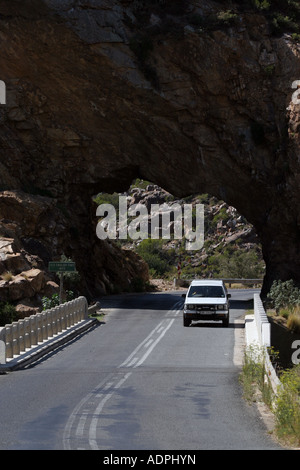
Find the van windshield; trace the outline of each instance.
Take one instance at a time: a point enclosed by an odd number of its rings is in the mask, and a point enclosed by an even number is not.
[[[220,286],[191,286],[190,291],[189,289],[188,297],[200,297],[223,298],[225,297],[225,293],[222,287]]]

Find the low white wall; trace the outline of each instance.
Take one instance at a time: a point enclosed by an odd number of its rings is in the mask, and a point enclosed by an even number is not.
[[[267,347],[271,347],[271,327],[268,319],[262,302],[259,294],[254,294],[254,314],[256,325],[258,335],[260,344]]]
[[[9,360],[18,355],[50,338],[60,334],[69,328],[88,318],[88,304],[85,297],[80,297],[56,307],[6,325],[0,329],[0,364],[4,364]]]
[[[268,352],[268,348],[271,347],[271,326],[268,319],[259,294],[254,294],[254,315],[245,315],[245,329],[246,347],[254,346],[259,348],[258,353],[263,354],[265,363],[266,374],[274,392],[276,394],[281,383],[271,362]]]

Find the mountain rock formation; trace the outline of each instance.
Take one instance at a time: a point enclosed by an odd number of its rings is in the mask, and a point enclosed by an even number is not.
[[[264,291],[268,289],[273,279],[294,279],[300,286],[300,217],[299,213],[300,161],[300,105],[292,85],[300,79],[299,43],[289,34],[272,35],[268,21],[262,13],[233,2],[198,1],[78,0],[0,0],[1,55],[0,60],[1,79],[6,83],[6,105],[0,106],[0,200],[1,244],[12,250],[3,254],[1,262],[7,264],[14,252],[13,245],[20,243],[19,273],[32,268],[32,257],[36,257],[37,269],[41,260],[56,259],[63,253],[72,258],[91,292],[105,291],[108,284],[127,283],[136,275],[147,278],[146,269],[139,260],[140,269],[133,267],[138,258],[133,254],[124,254],[96,237],[96,209],[91,198],[99,192],[126,191],[134,178],[139,177],[152,181],[179,198],[193,194],[208,193],[236,208],[255,228],[261,242],[266,268]]]

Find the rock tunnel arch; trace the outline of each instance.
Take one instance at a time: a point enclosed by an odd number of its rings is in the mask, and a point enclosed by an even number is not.
[[[198,277],[220,277],[229,279],[263,279],[265,269],[259,240],[252,225],[232,207],[208,194],[200,194],[178,199],[152,182],[136,179],[124,193],[100,193],[92,199],[97,205],[96,214],[98,218],[96,232],[99,239],[110,239],[126,250],[134,250],[143,257],[148,264],[151,277],[171,279],[178,276],[178,266],[180,262],[180,276],[183,280]],[[192,243],[187,243],[191,234],[194,238]]]
[[[241,26],[231,30],[218,29],[207,35],[200,34],[187,23],[182,24],[184,33],[179,38],[171,34],[156,36],[149,63],[155,70],[160,87],[153,85],[130,46],[130,40],[136,32],[128,24],[129,2],[94,2],[91,8],[69,8],[70,1],[62,9],[59,1],[32,2],[32,9],[5,1],[2,6],[2,20],[7,27],[3,31],[6,47],[1,58],[1,78],[7,85],[7,105],[1,109],[1,189],[44,190],[71,214],[68,225],[77,231],[78,237],[66,236],[64,242],[66,250],[78,257],[82,271],[89,274],[97,256],[105,256],[95,236],[95,212],[90,200],[98,192],[125,191],[137,176],[152,181],[178,197],[208,192],[236,208],[255,228],[261,242],[266,269],[263,292],[267,291],[274,279],[293,279],[300,286],[299,149],[299,105],[292,102],[292,83],[300,77],[299,51],[296,44],[287,37],[272,38],[262,16],[249,14],[241,18]],[[86,29],[87,14],[89,22],[93,20],[93,29]],[[90,278],[98,275],[96,266]]]

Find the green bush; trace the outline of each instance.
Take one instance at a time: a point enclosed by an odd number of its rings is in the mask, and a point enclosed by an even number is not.
[[[260,278],[263,274],[263,262],[259,260],[255,252],[246,252],[234,251],[230,255],[225,253],[214,257],[214,261],[217,266],[219,276],[225,278],[235,278],[239,279],[244,278]]]
[[[43,310],[47,310],[55,307],[59,305],[59,296],[58,294],[54,294],[49,298],[45,296],[41,298],[43,299],[42,300]]]
[[[271,301],[277,313],[279,313],[280,309],[287,309],[292,310],[292,308],[300,303],[300,289],[295,286],[293,280],[289,280],[284,282],[280,280],[275,280],[272,285],[269,294],[268,292],[268,297]]]
[[[7,302],[0,302],[0,326],[4,326],[7,324],[9,324],[18,319],[17,312],[14,306],[11,304]]]
[[[154,277],[157,276],[164,276],[168,270],[168,264],[166,260],[161,257],[162,253],[160,240],[152,240],[148,239],[142,241],[139,245],[137,249],[138,254],[141,256],[148,265],[150,274]]]
[[[168,274],[172,268],[174,264],[175,260],[175,252],[171,250],[167,250],[163,249],[163,240],[159,239],[145,239],[139,244],[137,248],[137,252],[144,260],[148,265],[150,274],[153,278],[157,276],[162,277]]]
[[[252,0],[253,2],[254,7],[258,9],[259,10],[268,10],[270,7],[270,1],[266,0]]]
[[[281,374],[280,379],[282,386],[279,391],[275,404],[276,432],[279,437],[288,440],[289,442],[298,446],[300,445],[300,364],[294,367],[286,370]]]
[[[55,307],[59,305],[59,294],[55,293],[50,298],[45,296],[42,298],[42,302],[43,310],[47,310]],[[66,300],[65,298],[64,302],[72,301],[70,300],[74,299],[74,295],[73,291],[68,291],[67,289],[66,294]]]
[[[217,15],[217,22],[221,25],[223,24],[229,26],[227,25],[231,25],[235,23],[238,17],[238,15],[230,10],[226,10],[224,11],[220,11]]]
[[[298,23],[293,20],[290,16],[284,15],[280,13],[276,13],[273,18],[272,23],[272,28],[274,33],[294,32],[298,32],[299,31],[299,27]]]
[[[110,194],[108,193],[99,193],[94,199],[97,205],[106,204],[110,204],[115,207],[115,209],[119,210],[119,194],[117,193]]]

